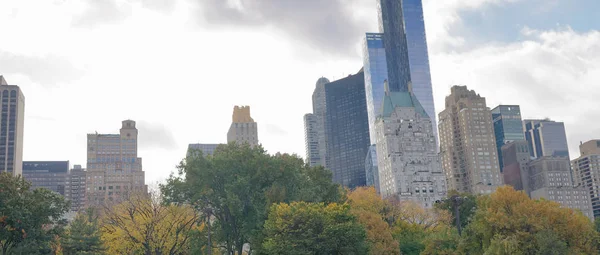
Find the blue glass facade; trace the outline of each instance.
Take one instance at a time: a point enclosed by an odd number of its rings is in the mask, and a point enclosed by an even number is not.
[[[492,116],[498,154],[499,164],[501,172],[503,171],[502,146],[510,142],[517,141],[524,141],[525,139],[520,109],[519,105],[500,105],[493,109],[492,110]]]
[[[325,117],[326,163],[326,167],[332,171],[333,177],[333,181],[344,186],[351,188],[366,185],[365,166],[365,160],[368,150],[370,144],[368,118],[365,93],[365,86],[364,71],[359,73],[327,84],[325,84]]]
[[[528,141],[531,156],[537,158],[545,156],[564,157],[569,157],[568,147],[564,123],[560,122],[556,122],[548,119],[543,120],[525,120],[524,123],[526,140]]]
[[[379,32],[386,34],[383,38],[384,42],[388,72],[388,82],[390,90],[394,92],[405,92],[409,91],[411,76],[409,64],[408,47],[402,8],[402,0],[378,0],[378,7]]]
[[[378,193],[380,192],[379,172],[378,167],[377,154],[376,145],[371,145],[368,150],[367,157],[366,155],[365,161],[366,186],[373,186]]]
[[[363,45],[363,59],[365,83],[365,89],[368,117],[370,137],[371,141],[375,141],[375,121],[378,115],[381,114],[381,108],[383,99],[385,94],[384,89],[384,83],[387,79],[388,72],[386,60],[385,49],[383,43],[383,34],[379,33],[367,33]]]
[[[438,134],[437,123],[435,118],[436,114],[434,103],[427,44],[422,4],[422,0],[402,0],[402,8],[403,12],[407,47],[410,72],[410,78],[412,85],[411,90],[432,120],[432,126],[437,142]]]

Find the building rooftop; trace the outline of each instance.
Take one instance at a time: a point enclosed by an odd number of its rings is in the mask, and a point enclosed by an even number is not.
[[[0,75],[0,85],[8,85],[6,81],[2,75]]]
[[[412,107],[416,109],[414,110],[422,116],[429,118],[429,117],[424,109],[417,99],[412,93],[408,92],[387,92],[384,98],[382,110],[382,117],[390,117],[394,111],[396,107]]]

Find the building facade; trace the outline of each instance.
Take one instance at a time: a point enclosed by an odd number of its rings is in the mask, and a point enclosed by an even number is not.
[[[327,167],[326,156],[327,151],[326,142],[325,130],[326,112],[326,104],[325,85],[331,82],[326,78],[322,77],[317,80],[315,85],[315,89],[312,95],[312,103],[314,119],[316,122],[317,144],[318,152],[318,156],[317,156],[320,161],[315,165]]]
[[[366,185],[365,166],[365,160],[370,143],[364,80],[364,72],[360,72],[356,74],[330,83],[325,85],[325,117],[324,121],[325,131],[325,140],[326,154],[325,165],[333,174],[333,181],[344,186],[351,188]]]
[[[422,0],[402,0],[402,8],[404,20],[407,47],[411,82],[412,85],[411,90],[427,113],[430,117],[432,122],[432,128],[436,138],[436,144],[438,141],[438,131],[434,101],[428,53],[428,47],[424,19]]]
[[[380,193],[380,188],[378,164],[377,153],[376,145],[370,145],[369,148],[367,155],[365,159],[365,165],[366,185],[369,186],[373,186],[377,192],[378,193]]]
[[[189,144],[188,147],[187,156],[191,156],[193,153],[200,152],[205,156],[209,155],[213,155],[214,152],[220,144],[203,144],[197,143],[199,144]]]
[[[512,186],[516,190],[520,190],[524,191],[529,195],[530,190],[529,185],[529,177],[528,173],[529,165],[528,165],[531,160],[528,144],[525,140],[516,140],[505,144],[501,147],[501,151],[503,162],[503,172],[504,184]]]
[[[22,174],[23,160],[23,143],[24,121],[24,116],[25,98],[20,88],[15,85],[9,85],[4,78],[0,74],[0,89],[2,100],[0,124],[0,172],[6,172],[11,173],[16,176]]]
[[[76,212],[81,210],[85,208],[86,180],[86,174],[85,169],[82,168],[81,165],[74,165],[67,176],[65,188],[65,198],[71,201],[71,210]]]
[[[409,92],[392,92],[386,91],[382,113],[376,122],[377,138],[377,155],[379,171],[379,186],[382,197],[395,197],[402,201],[413,201],[427,208],[432,207],[435,202],[446,197],[447,191],[446,180],[437,151],[437,146],[434,133],[431,126],[431,119],[413,94]]]
[[[517,105],[500,105],[492,109],[492,116],[497,149],[499,162],[501,172],[503,171],[502,146],[510,142],[517,141],[524,141],[525,139],[523,127],[523,123],[521,117],[520,107]]]
[[[367,33],[363,45],[363,59],[365,83],[365,90],[368,116],[370,137],[371,142],[376,140],[375,123],[376,118],[381,112],[382,101],[385,95],[384,88],[384,83],[386,82],[388,73],[385,51],[383,40],[383,34],[379,33]]]
[[[256,146],[259,144],[258,135],[257,124],[252,118],[250,114],[250,106],[235,106],[232,117],[232,123],[227,134],[227,143],[234,142],[241,144],[247,143],[251,146]]]
[[[565,157],[569,158],[569,154],[567,141],[565,127],[563,122],[558,122],[547,119],[541,120],[524,120],[525,136],[529,144],[531,156],[537,158],[546,156],[559,157]]]
[[[87,135],[87,160],[86,183],[86,205],[91,206],[97,206],[107,202],[115,201],[117,202],[133,192],[147,193],[147,187],[145,184],[145,174],[142,168],[142,158],[138,157],[138,132],[135,121],[129,120],[124,120],[119,134],[100,134],[96,133]]]
[[[535,159],[529,163],[529,178],[530,196],[533,200],[542,198],[553,201],[558,202],[561,206],[578,210],[592,220],[594,217],[589,191],[585,186],[574,186],[572,182],[570,162],[568,158],[564,157],[551,157],[546,156]]]
[[[388,72],[388,82],[390,91],[397,92],[406,92],[411,90],[411,76],[409,62],[407,39],[405,28],[404,15],[402,1],[394,0],[378,0],[378,18],[379,32],[384,34],[383,38],[386,55],[386,59]]]
[[[22,166],[23,172],[22,174],[24,179],[31,182],[33,188],[44,188],[55,192],[65,196],[66,194],[66,187],[69,171],[69,161],[24,161]]]
[[[313,113],[309,113],[304,115],[303,122],[304,120],[304,133],[305,143],[306,163],[312,166],[317,166],[321,165],[321,160],[319,148],[319,133],[317,119],[316,115],[312,114]]]
[[[580,145],[580,157],[571,161],[571,165],[573,172],[573,177],[575,184],[586,188],[586,192],[590,197],[594,217],[600,217],[600,140],[590,140]]]
[[[440,148],[443,168],[445,172],[449,190],[479,194],[490,194],[503,183],[501,178],[490,109],[486,105],[486,100],[474,91],[469,89],[465,86],[452,86],[450,95],[445,98],[445,109],[439,114]]]

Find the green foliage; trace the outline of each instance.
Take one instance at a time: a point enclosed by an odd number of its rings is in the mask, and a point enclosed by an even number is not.
[[[458,252],[458,246],[460,241],[460,237],[456,230],[447,228],[447,229],[435,232],[428,235],[424,241],[425,249],[420,253],[423,255],[455,255],[462,254]]]
[[[452,220],[451,224],[456,227],[456,217],[454,208],[452,202],[450,198],[453,196],[458,196],[463,198],[463,200],[459,206],[459,210],[461,225],[463,229],[469,224],[477,208],[477,196],[472,194],[466,193],[460,193],[454,190],[448,192],[447,199],[435,204],[436,208],[448,211],[451,215]]]
[[[419,255],[425,248],[424,240],[427,236],[426,231],[421,227],[415,224],[411,224],[407,222],[399,220],[395,224],[393,232],[394,237],[399,243],[401,254],[406,255]]]
[[[60,234],[66,221],[61,218],[64,213],[68,211],[69,207],[69,203],[60,195],[46,189],[40,189],[30,190],[31,185],[21,177],[15,177],[6,173],[0,173],[0,250],[1,254],[49,254],[53,252],[53,242],[55,237]]]
[[[344,254],[366,254],[368,250],[366,242],[366,233],[364,228],[359,224],[351,213],[349,205],[341,205],[334,203],[327,205],[320,203],[292,202],[294,203],[273,205],[264,229],[266,237],[263,244],[265,254]]]
[[[323,168],[311,168],[306,166],[301,158],[285,154],[268,155],[261,146],[253,147],[232,143],[218,147],[212,156],[205,156],[200,153],[193,153],[182,162],[179,167],[179,174],[171,176],[166,184],[161,186],[165,203],[187,203],[193,205],[199,212],[204,213],[210,210],[214,218],[213,235],[216,243],[223,244],[227,253],[241,252],[244,243],[250,243],[253,252],[261,247],[263,236],[263,229],[270,205],[274,203],[298,201],[302,200],[313,202],[338,202],[343,200],[344,195],[339,186],[331,183],[331,173]]]
[[[105,249],[101,240],[101,233],[98,219],[98,215],[95,209],[91,208],[83,212],[78,213],[68,228],[65,236],[62,242],[62,246],[64,255],[95,255],[104,254]]]

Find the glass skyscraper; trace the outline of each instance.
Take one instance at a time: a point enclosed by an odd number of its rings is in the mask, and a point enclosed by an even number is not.
[[[438,133],[435,108],[434,103],[426,37],[422,4],[422,0],[379,0],[378,5],[379,27],[379,31],[384,34],[384,42],[389,80],[388,80],[390,91],[397,91],[402,92],[411,91],[416,97],[424,108],[428,115],[432,117],[432,128],[437,139]]]
[[[363,45],[363,59],[365,83],[365,88],[368,116],[370,139],[371,141],[375,141],[375,128],[374,124],[377,117],[381,112],[382,102],[385,94],[384,89],[384,83],[387,79],[388,72],[386,60],[385,50],[383,42],[383,34],[379,33],[367,33]]]
[[[565,127],[563,122],[558,122],[547,119],[542,120],[524,120],[525,136],[529,144],[530,153],[532,157],[539,158],[544,156],[565,157],[569,157],[568,145],[566,135]]]
[[[517,141],[524,141],[525,139],[522,121],[521,117],[520,108],[518,105],[500,105],[492,109],[492,116],[498,154],[499,164],[501,172],[503,171],[502,146],[510,142]]]
[[[346,187],[353,188],[366,185],[365,166],[365,159],[367,155],[370,143],[369,134],[368,118],[365,93],[364,72],[359,73],[324,85],[325,95],[325,118],[324,123],[326,155],[326,167],[332,171],[333,177],[333,181]]]

